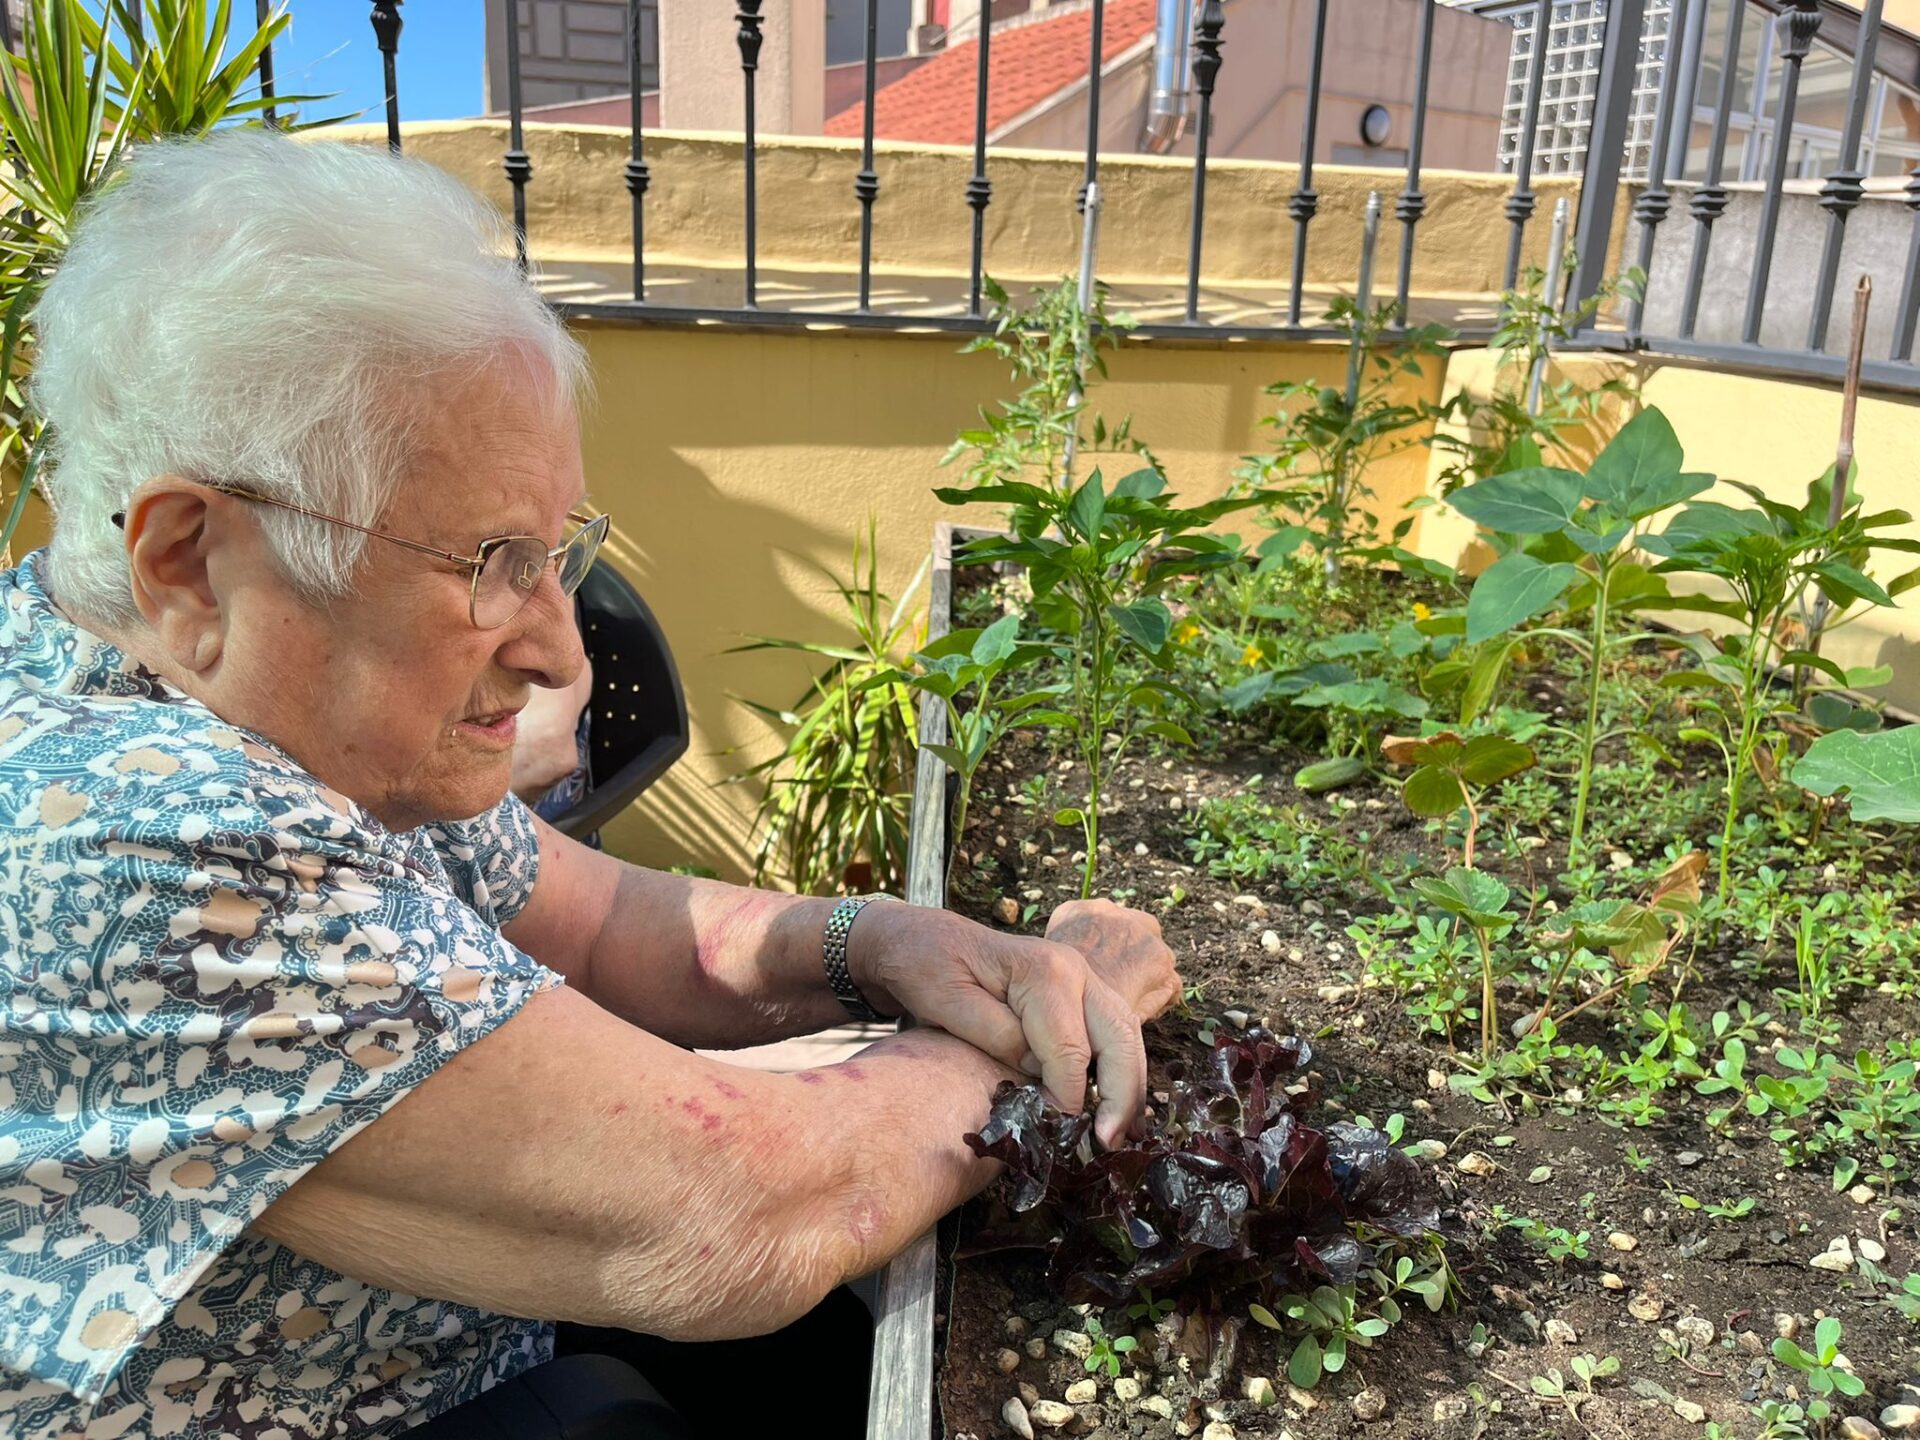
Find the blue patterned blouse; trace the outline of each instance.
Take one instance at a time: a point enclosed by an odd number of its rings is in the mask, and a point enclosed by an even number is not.
[[[260,737],[233,727],[67,620],[49,600],[42,552],[0,575],[0,1433],[10,1437],[254,1437],[269,1440],[391,1434],[550,1357],[551,1327],[360,1283],[246,1229],[290,1185],[456,1054],[514,1015],[530,994],[560,981],[498,934],[531,893],[539,857],[527,808],[512,797],[484,816],[396,835]]]

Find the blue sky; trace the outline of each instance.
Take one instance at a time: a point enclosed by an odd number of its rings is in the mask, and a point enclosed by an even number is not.
[[[337,101],[307,108],[315,118],[366,109],[369,122],[385,119],[381,58],[369,19],[369,0],[288,0],[293,24],[275,49],[276,88],[285,93],[338,94]],[[481,113],[485,4],[498,4],[501,0],[406,0],[401,9],[403,23],[398,52],[398,85],[403,119],[457,118]],[[251,13],[251,7],[236,4],[235,13]]]

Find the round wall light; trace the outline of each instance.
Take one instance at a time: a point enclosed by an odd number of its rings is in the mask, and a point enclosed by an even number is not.
[[[1392,118],[1387,108],[1379,104],[1371,104],[1362,114],[1359,127],[1361,139],[1368,147],[1379,147],[1385,144],[1391,134]]]

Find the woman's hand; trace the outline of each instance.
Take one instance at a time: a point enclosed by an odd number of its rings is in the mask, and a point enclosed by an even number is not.
[[[1117,1145],[1145,1107],[1146,1059],[1139,1026],[1180,993],[1171,957],[1152,918],[1105,902],[1077,902],[1057,912],[1046,939],[1004,934],[942,911],[900,904],[875,904],[862,912],[849,937],[848,960],[857,984],[882,1009],[905,1011],[1038,1078],[1064,1110],[1082,1109],[1090,1067],[1100,1087],[1095,1132],[1105,1145]]]

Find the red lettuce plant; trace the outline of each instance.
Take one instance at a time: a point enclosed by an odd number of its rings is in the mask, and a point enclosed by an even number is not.
[[[1091,1151],[1089,1115],[1065,1116],[1033,1086],[1001,1085],[982,1131],[964,1137],[976,1154],[1007,1164],[1011,1208],[1022,1221],[979,1238],[971,1250],[1026,1246],[1050,1249],[1049,1283],[1074,1303],[1122,1304],[1143,1288],[1162,1295],[1177,1288],[1205,1292],[1204,1304],[1216,1305],[1235,1292],[1257,1289],[1263,1297],[1298,1287],[1351,1284],[1373,1261],[1372,1236],[1420,1237],[1435,1227],[1439,1216],[1417,1166],[1377,1131],[1341,1122],[1317,1131],[1300,1118],[1318,1096],[1289,1080],[1312,1060],[1308,1042],[1255,1027],[1240,1034],[1217,1032],[1204,1064],[1172,1067],[1169,1103],[1148,1136],[1106,1153]]]

